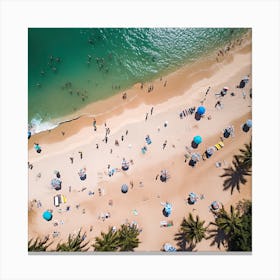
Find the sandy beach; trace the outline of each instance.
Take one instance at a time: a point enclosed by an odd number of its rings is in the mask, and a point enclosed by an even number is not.
[[[235,189],[232,195],[230,190],[223,191],[223,169],[231,166],[233,158],[251,139],[251,130],[244,132],[241,127],[248,119],[252,119],[252,101],[250,97],[252,66],[251,51],[252,51],[250,32],[245,39],[233,45],[229,49],[185,66],[175,72],[149,83],[137,84],[126,92],[126,99],[122,98],[124,91],[108,99],[91,104],[78,113],[83,116],[70,122],[66,122],[52,130],[33,135],[28,141],[28,161],[34,168],[28,170],[29,214],[28,239],[53,235],[54,231],[58,232],[58,236],[53,238],[54,242],[49,249],[54,249],[59,242],[67,239],[69,233],[77,233],[81,227],[86,233],[86,239],[92,244],[101,231],[107,232],[109,226],[119,226],[127,222],[136,222],[141,230],[139,237],[141,243],[134,251],[159,252],[166,241],[176,246],[175,235],[179,230],[182,219],[190,213],[197,215],[207,224],[215,219],[209,208],[212,201],[219,201],[227,209],[241,200],[252,198],[251,176],[246,177],[247,183],[240,186],[240,193]],[[191,149],[191,143],[194,136],[200,135],[204,141],[193,151],[203,154],[207,148],[221,141],[223,129],[230,125],[234,126],[234,137],[223,139],[224,147],[214,153],[209,159],[201,160],[193,167],[184,159]],[[205,116],[199,120],[195,120],[195,114],[179,117],[182,110],[202,106],[206,108]],[[211,246],[212,240],[204,240],[196,246],[195,251],[225,251],[224,247]],[[55,170],[61,173],[62,189],[58,191],[51,188],[50,182],[55,176]],[[163,205],[167,201],[173,205],[172,214],[167,218],[162,215]],[[67,201],[58,207],[54,206],[53,197],[58,194],[64,195]],[[190,192],[196,193],[200,197],[195,205],[189,205],[186,201]],[[170,177],[165,183],[155,177],[164,169],[168,170]],[[46,209],[53,209],[53,219],[49,223],[41,217]],[[245,88],[241,89],[236,87],[246,74],[250,79]],[[82,182],[77,174],[81,168],[86,168],[87,179]],[[120,168],[124,157],[129,163],[129,171],[124,171]],[[39,143],[42,149],[40,155],[33,149],[34,143]],[[174,226],[160,227],[161,221],[172,221]],[[229,88],[227,94],[222,97],[217,96],[225,86]],[[121,187],[124,183],[130,187],[126,194],[121,192]],[[148,145],[144,139],[149,134],[152,143]],[[108,176],[108,171],[113,169],[117,170],[112,176]],[[95,117],[97,129],[92,126]],[[147,146],[145,154],[140,149]],[[108,212],[109,218],[101,219]],[[149,92],[149,86],[153,86],[153,90]],[[216,106],[218,100],[222,106]],[[120,145],[115,145],[116,139]]]

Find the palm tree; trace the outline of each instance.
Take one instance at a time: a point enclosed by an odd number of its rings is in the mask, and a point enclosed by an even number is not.
[[[223,186],[224,186],[223,190],[227,190],[231,187],[231,195],[236,187],[239,193],[240,191],[240,183],[244,185],[247,181],[244,176],[248,176],[252,174],[251,173],[242,163],[238,157],[239,156],[234,156],[233,165],[235,167],[224,168],[225,173],[219,176],[222,177],[229,177],[224,181]]]
[[[252,232],[252,221],[251,212],[252,206],[251,201],[246,200],[238,202],[236,209],[231,205],[229,214],[223,207],[216,215],[215,219],[215,223],[211,222],[210,225],[216,226],[216,229],[212,229],[208,231],[210,234],[206,239],[215,238],[211,245],[213,245],[216,241],[218,244],[218,249],[221,243],[225,246],[225,240],[228,246],[228,251],[252,251],[252,240],[251,236]]]
[[[89,247],[85,247],[88,245],[89,241],[88,242],[84,242],[84,241],[86,237],[86,233],[85,232],[82,236],[81,233],[81,228],[78,233],[79,234],[69,234],[67,242],[60,244],[60,242],[57,246],[56,251],[70,252],[83,251],[88,251]]]
[[[238,210],[237,212],[231,204],[230,209],[230,213],[227,212],[222,205],[222,209],[217,213],[217,217],[216,218],[215,223],[209,223],[216,226],[221,230],[223,231],[226,237],[230,239],[232,235],[239,233],[242,227],[242,220],[240,215]]]
[[[42,240],[39,238],[37,237],[33,242],[33,238],[28,241],[28,251],[36,252],[43,251],[47,251],[47,249],[53,242],[54,241],[47,243],[49,241],[49,237],[47,236]]]
[[[243,166],[250,170],[252,166],[252,143],[250,142],[249,144],[245,144],[245,149],[240,149],[241,155],[236,156],[241,160]]]
[[[95,251],[109,251],[114,252],[112,251],[117,251],[119,246],[119,240],[118,233],[115,231],[114,231],[112,227],[110,227],[108,233],[101,232],[101,237],[97,237],[95,238],[95,242],[92,246],[94,247]]]
[[[198,216],[197,215],[195,220],[190,212],[187,221],[184,217],[181,224],[180,233],[176,235],[179,236],[176,240],[182,241],[181,242],[181,246],[179,242],[178,244],[182,249],[182,244],[186,243],[186,242],[190,243],[190,248],[194,248],[196,244],[200,242],[202,239],[206,237],[205,235],[207,228],[203,226],[205,222],[206,221],[200,221]],[[181,240],[180,239],[181,236]]]
[[[138,247],[138,246],[140,242],[138,238],[139,232],[139,231],[136,226],[137,225],[131,225],[133,226],[123,224],[119,230],[118,233],[119,241],[120,251],[134,251],[134,248]]]

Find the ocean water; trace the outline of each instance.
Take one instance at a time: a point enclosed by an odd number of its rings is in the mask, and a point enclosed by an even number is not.
[[[92,102],[106,98],[130,87],[137,82],[147,82],[173,71],[188,62],[192,62],[206,54],[245,34],[249,30],[244,28],[30,28],[28,32],[28,116],[29,128],[34,133],[55,127],[59,119],[74,113],[79,109]]]

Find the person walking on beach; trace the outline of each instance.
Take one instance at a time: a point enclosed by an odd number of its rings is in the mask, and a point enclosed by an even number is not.
[[[96,124],[96,119],[94,117],[93,123],[94,131],[98,130],[97,129]]]
[[[100,148],[99,147],[99,146],[96,142],[96,149]]]
[[[164,86],[165,88],[167,84],[167,81],[165,81]]]
[[[209,92],[209,91],[211,87],[209,86],[205,94],[205,98]]]
[[[152,107],[150,112],[152,116],[153,112],[154,107]]]
[[[32,164],[28,162],[28,168],[32,170],[33,169],[33,165]]]
[[[79,152],[80,156],[80,160],[81,159],[83,158],[83,154],[80,150]]]
[[[70,185],[68,189],[69,191],[70,193],[71,191],[71,187]]]
[[[70,157],[71,164],[73,164],[73,162],[74,158],[72,157]]]
[[[164,150],[167,144],[167,140],[165,140],[165,142],[163,144],[163,148]]]
[[[133,189],[134,184],[132,180],[130,182],[131,189]]]
[[[126,130],[126,135],[128,135],[128,130]]]
[[[221,107],[221,102],[218,100],[215,105],[215,108],[217,108],[217,106]]]
[[[122,142],[124,140],[124,136],[122,134],[121,139]]]
[[[159,176],[159,174],[157,174],[155,178],[155,180],[157,180]]]
[[[145,121],[147,121],[148,117],[148,113],[146,113]]]
[[[111,155],[113,151],[111,148],[110,151]]]

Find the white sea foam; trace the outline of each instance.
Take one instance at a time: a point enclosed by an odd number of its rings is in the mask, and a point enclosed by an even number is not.
[[[43,119],[41,117],[37,116],[37,117],[32,119],[29,124],[28,127],[28,129],[31,133],[33,135],[44,131],[53,129],[58,126],[58,124],[52,123],[48,121],[43,121]]]

